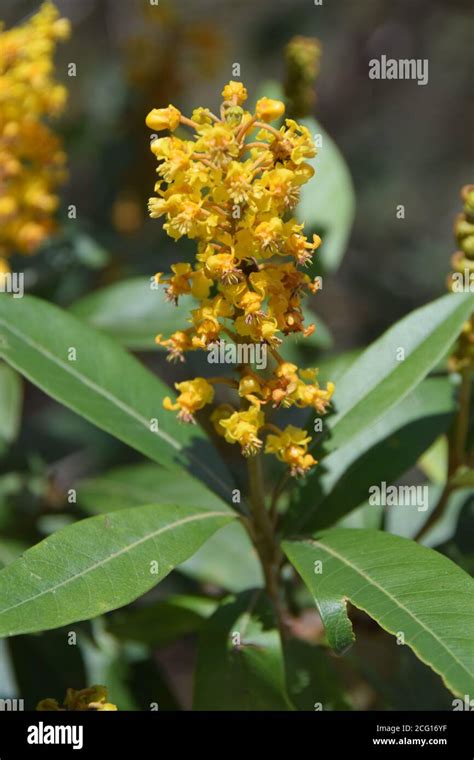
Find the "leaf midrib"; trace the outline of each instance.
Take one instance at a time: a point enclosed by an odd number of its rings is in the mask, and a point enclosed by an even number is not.
[[[452,651],[448,647],[445,642],[441,639],[417,617],[417,615],[408,608],[375,580],[354,563],[350,561],[333,549],[318,541],[311,540],[306,543],[320,548],[337,559],[355,572],[376,588],[383,594],[389,598],[396,606],[403,610],[423,629],[439,643],[439,644],[448,654],[465,672],[471,679],[474,674],[468,670],[462,661],[458,659]],[[353,602],[358,607],[357,603]]]
[[[189,516],[166,525],[111,554],[82,571],[67,579],[11,606],[0,610],[0,620],[1,616],[30,602],[35,601],[42,596],[53,592],[80,578],[85,576],[120,556],[127,553],[143,543],[154,539],[158,536],[170,530],[189,522],[221,516],[231,517],[233,512],[229,511],[212,511]],[[100,519],[100,517],[96,517],[91,519]]]

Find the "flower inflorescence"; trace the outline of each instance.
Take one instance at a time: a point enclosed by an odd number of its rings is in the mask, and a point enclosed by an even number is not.
[[[61,17],[52,3],[46,2],[35,15],[23,24],[8,30],[0,29],[0,273],[8,271],[7,257],[16,251],[28,254],[33,253],[54,227],[52,216],[59,202],[54,190],[64,178],[66,157],[59,139],[44,121],[45,117],[57,116],[62,112],[66,99],[66,89],[54,81],[52,61],[57,41],[66,39],[69,34],[69,21]]]
[[[257,454],[263,447],[262,433],[269,432],[264,450],[290,466],[292,475],[303,474],[316,463],[308,449],[311,438],[305,431],[290,425],[283,432],[266,420],[265,409],[280,407],[312,407],[319,414],[325,414],[335,388],[331,382],[323,389],[317,382],[317,370],[302,370],[282,358],[277,350],[285,337],[296,332],[308,337],[314,330],[314,325],[304,326],[301,298],[318,290],[319,282],[303,271],[322,241],[315,234],[310,241],[303,233],[303,226],[292,214],[299,198],[301,187],[315,172],[307,160],[317,153],[308,129],[288,118],[279,129],[269,123],[282,118],[285,108],[283,102],[264,97],[257,101],[254,113],[243,109],[248,93],[241,82],[229,82],[224,88],[219,117],[206,108],[197,108],[189,119],[173,106],[150,111],[145,122],[153,131],[176,130],[183,126],[193,128],[194,140],[174,135],[154,138],[150,148],[158,160],[156,194],[149,202],[150,217],[165,217],[164,229],[175,241],[184,236],[197,241],[196,262],[173,264],[171,276],[155,275],[165,285],[167,298],[176,304],[181,295],[193,295],[200,303],[191,313],[190,325],[167,338],[157,335],[157,343],[168,348],[170,359],[183,361],[185,352],[210,348],[226,337],[237,343],[265,344],[277,364],[269,378],[255,372],[249,364],[239,366],[239,380],[233,383],[240,407],[219,405],[210,416],[217,432],[230,443],[239,443],[245,457]],[[195,412],[214,401],[214,385],[222,379],[197,378],[176,385],[179,394],[175,403],[165,398],[164,408],[177,410],[182,421],[193,422]]]

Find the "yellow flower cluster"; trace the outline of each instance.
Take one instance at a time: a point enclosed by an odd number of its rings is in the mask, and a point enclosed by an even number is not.
[[[284,337],[292,333],[311,334],[315,325],[303,325],[302,299],[306,292],[316,292],[319,284],[298,267],[307,266],[322,240],[315,234],[309,241],[292,212],[298,201],[301,187],[314,173],[307,160],[317,153],[308,129],[289,118],[278,128],[270,123],[284,116],[284,103],[265,97],[257,101],[254,113],[243,109],[248,94],[242,83],[230,81],[224,88],[219,117],[206,108],[197,108],[188,119],[174,105],[150,111],[145,122],[153,131],[169,130],[172,134],[154,138],[150,148],[158,160],[156,194],[149,202],[150,216],[165,218],[164,229],[175,241],[184,236],[197,241],[196,262],[173,264],[171,275],[156,274],[156,280],[165,284],[167,298],[176,304],[180,295],[192,295],[200,304],[191,311],[190,326],[164,338],[158,334],[156,342],[169,350],[169,359],[184,361],[184,352],[211,348],[227,337],[236,344],[265,345],[277,365],[269,378],[256,373],[247,362],[239,365],[240,380],[232,384],[240,398],[238,410],[228,405],[216,407],[212,416],[216,431],[230,443],[239,443],[245,456],[253,456],[263,447],[262,433],[271,430],[264,449],[289,465],[294,475],[306,472],[316,462],[308,452],[309,437],[305,431],[289,426],[283,432],[266,421],[263,407],[312,407],[320,414],[326,413],[334,388],[330,382],[324,390],[316,381],[316,370],[301,371],[279,355],[278,348]],[[227,380],[198,378],[175,385],[180,393],[175,403],[168,398],[163,402],[166,409],[178,410],[180,419],[193,422],[193,414],[214,400],[214,383]],[[185,139],[177,129],[186,126],[194,130],[194,139]]]
[[[52,215],[59,203],[54,189],[64,179],[66,158],[59,139],[43,121],[44,117],[57,116],[63,109],[67,94],[65,88],[54,81],[52,61],[57,41],[69,36],[69,21],[60,17],[57,9],[48,1],[25,23],[6,31],[0,28],[0,273],[8,271],[7,257],[14,252],[33,253],[53,228]]]
[[[82,690],[68,689],[62,706],[60,706],[57,700],[49,698],[41,700],[36,707],[36,711],[118,711],[116,705],[107,702],[107,688],[103,686],[97,685]]]
[[[458,249],[453,255],[451,259],[453,270],[448,279],[448,289],[455,291],[467,289],[472,292],[474,288],[474,185],[465,185],[461,191],[461,198],[464,204],[463,212],[456,217],[454,228],[455,237]],[[459,372],[465,369],[474,370],[474,313],[464,325],[455,352],[450,358],[449,364],[451,370]]]

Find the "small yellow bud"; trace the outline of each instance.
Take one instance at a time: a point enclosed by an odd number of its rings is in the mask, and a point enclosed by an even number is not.
[[[266,122],[270,122],[279,118],[285,113],[285,106],[283,102],[269,98],[263,97],[257,101],[256,108],[256,115],[258,119]]]
[[[246,89],[244,85],[240,82],[234,81],[230,81],[223,89],[221,94],[225,101],[231,101],[235,100],[236,104],[240,105],[247,100],[248,94]]]
[[[146,124],[150,129],[158,131],[168,129],[173,131],[179,126],[181,115],[180,111],[170,104],[167,108],[157,109],[152,109],[146,117]]]

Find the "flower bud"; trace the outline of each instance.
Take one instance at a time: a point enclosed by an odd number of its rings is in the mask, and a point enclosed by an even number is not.
[[[263,97],[257,101],[256,108],[256,115],[258,119],[266,122],[270,122],[279,118],[284,114],[285,106],[283,102],[269,98]]]
[[[170,104],[167,108],[157,109],[152,109],[146,117],[146,124],[150,129],[158,131],[168,129],[173,131],[179,126],[181,114],[180,111]]]
[[[240,82],[235,81],[231,81],[222,89],[222,96],[224,99],[224,101],[230,101],[234,100],[238,106],[247,100],[248,94],[246,89],[244,85]]]

